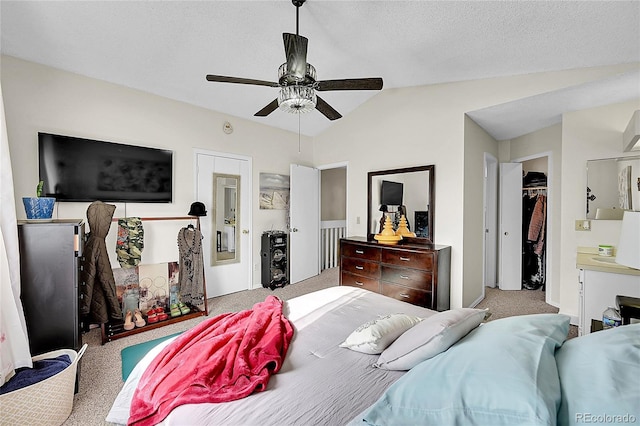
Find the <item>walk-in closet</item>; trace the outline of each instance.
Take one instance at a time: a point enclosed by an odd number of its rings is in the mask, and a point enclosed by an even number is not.
[[[522,289],[531,290],[545,290],[546,280],[546,250],[547,210],[547,185],[548,167],[547,156],[522,162],[523,170],[522,200],[523,204],[522,215]]]

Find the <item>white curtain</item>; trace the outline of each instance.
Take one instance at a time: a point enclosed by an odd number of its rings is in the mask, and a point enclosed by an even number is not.
[[[15,368],[32,367],[32,363],[22,305],[20,299],[20,273],[18,237],[12,174],[1,84],[0,87],[0,113],[1,129],[0,152],[0,385],[13,376]]]

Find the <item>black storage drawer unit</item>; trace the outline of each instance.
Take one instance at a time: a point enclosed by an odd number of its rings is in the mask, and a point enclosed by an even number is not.
[[[55,220],[42,223],[18,222],[18,227],[21,273],[21,298],[23,306],[31,353],[36,355],[60,349],[71,349],[78,351],[82,344],[82,333],[79,315],[79,301],[80,269],[84,238],[84,221],[79,219]]]

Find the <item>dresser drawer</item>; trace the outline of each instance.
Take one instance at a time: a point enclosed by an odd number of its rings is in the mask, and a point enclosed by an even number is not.
[[[394,267],[385,265],[382,265],[381,270],[381,280],[421,290],[431,291],[432,287],[432,273],[429,271],[414,269]]]
[[[434,254],[429,252],[421,252],[393,249],[382,251],[382,263],[386,263],[409,268],[421,269],[431,271],[433,270],[434,260]]]
[[[376,262],[358,259],[342,256],[341,259],[341,269],[342,271],[373,278],[377,280],[380,276],[380,264]]]
[[[362,288],[374,292],[378,293],[380,292],[378,280],[371,278],[356,275],[346,272],[342,272],[341,277],[341,285],[352,286]]]
[[[385,282],[381,282],[380,285],[382,294],[386,296],[390,297],[413,304],[425,307],[431,309],[435,309],[432,302],[432,293],[430,292],[414,289],[406,287]]]
[[[343,242],[341,246],[341,255],[354,258],[369,260],[379,262],[381,257],[381,249],[377,247],[373,247]]]

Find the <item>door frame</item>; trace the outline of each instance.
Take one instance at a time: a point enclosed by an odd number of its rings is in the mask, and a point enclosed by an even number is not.
[[[253,244],[253,176],[253,168],[252,157],[244,155],[210,150],[198,148],[192,148],[193,158],[192,156],[194,191],[191,198],[195,200],[198,190],[198,155],[205,155],[217,157],[223,157],[236,160],[247,161],[248,163],[249,176],[246,182],[242,182],[242,191],[248,191],[249,195],[250,205],[247,212],[248,216],[247,222],[243,228],[248,230],[248,238],[246,238],[246,249],[243,245],[241,248],[241,253],[245,250],[249,257],[248,279],[247,290],[254,289],[253,276],[254,269],[252,266],[254,261]],[[206,275],[208,267],[204,266],[206,283],[210,282]],[[244,232],[239,240],[242,244]],[[207,261],[205,258],[205,265]],[[242,230],[237,231],[242,232]]]
[[[498,283],[498,237],[499,233],[498,224],[498,187],[499,183],[498,176],[499,163],[497,158],[492,154],[485,152],[484,157],[483,201],[483,273],[482,300],[485,296],[485,287],[489,286],[493,288],[497,287]],[[487,231],[487,218],[491,215],[495,218],[494,231],[491,236]],[[487,283],[487,264],[492,262],[494,271],[493,278],[493,283]],[[487,245],[488,237],[492,237],[494,248],[493,253],[487,253]],[[489,179],[493,180],[493,185],[488,187]],[[495,201],[492,203],[488,202],[491,197]]]
[[[553,270],[552,266],[553,262],[553,251],[551,243],[555,237],[553,234],[554,231],[552,221],[549,220],[553,211],[554,200],[552,188],[553,178],[553,155],[552,151],[546,151],[514,159],[510,162],[523,162],[540,158],[547,157],[547,215],[545,241],[546,246],[545,287],[545,302],[555,307],[559,307],[557,303],[552,303],[551,298],[553,284],[552,274],[549,272]]]
[[[345,215],[346,221],[345,235],[349,235],[349,184],[348,186],[349,178],[349,164],[348,160],[343,162],[332,163],[315,167],[321,171],[325,170],[341,168],[345,168],[345,194],[346,199],[345,206]],[[320,179],[320,196],[322,190],[321,181]],[[320,210],[322,206],[320,203]],[[322,253],[319,255],[322,256]]]

